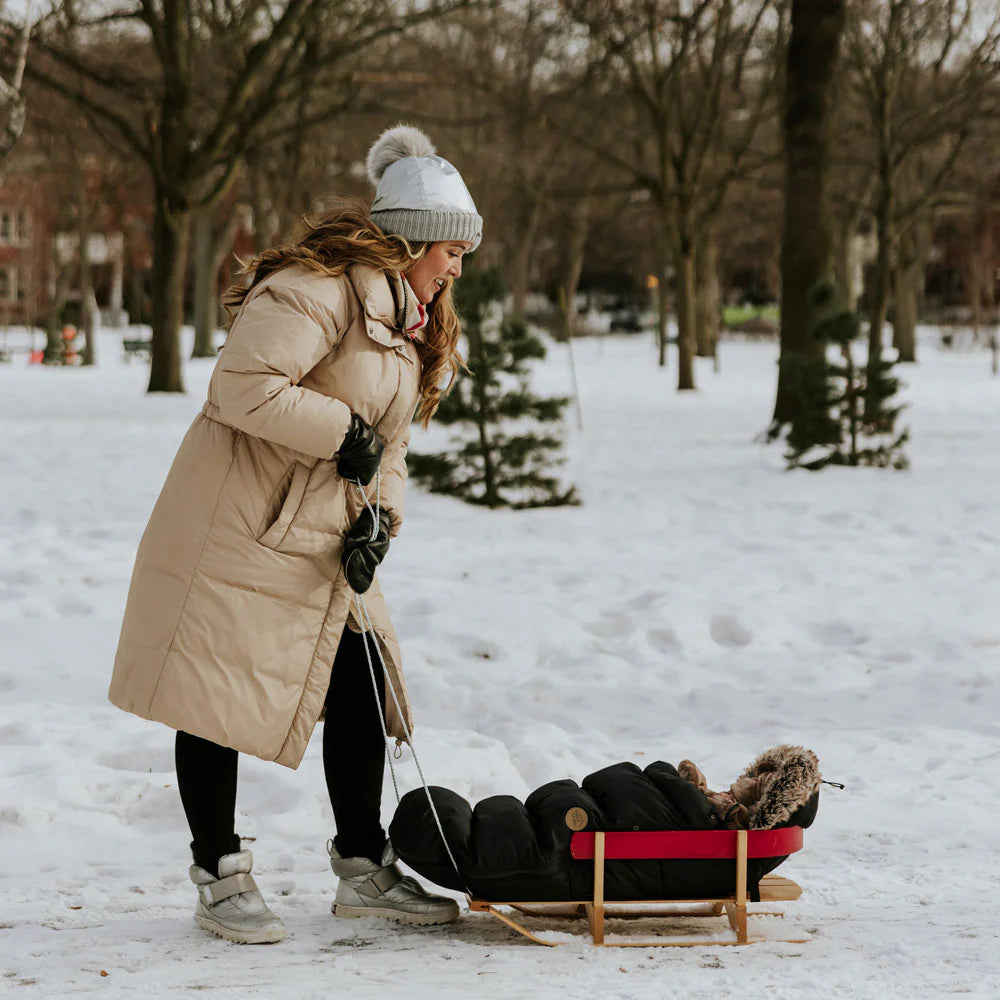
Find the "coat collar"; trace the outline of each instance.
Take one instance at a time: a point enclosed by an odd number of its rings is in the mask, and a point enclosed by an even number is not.
[[[426,315],[405,280],[398,272],[378,270],[358,263],[349,269],[350,279],[367,315],[395,331],[405,334],[409,339],[421,341],[425,338],[423,328],[426,322]],[[401,314],[404,301],[406,305],[405,318]]]

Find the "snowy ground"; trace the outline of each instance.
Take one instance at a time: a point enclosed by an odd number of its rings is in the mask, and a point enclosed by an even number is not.
[[[413,491],[404,535],[394,545],[382,577],[401,639],[418,725],[415,742],[428,778],[471,797],[515,792],[622,760],[697,760],[714,787],[727,784],[758,751],[784,740],[814,748],[827,777],[847,784],[843,793],[827,788],[804,850],[780,870],[805,886],[787,919],[813,936],[811,943],[729,948],[601,950],[575,939],[559,950],[532,946],[486,916],[464,914],[458,924],[428,931],[333,919],[324,841],[332,833],[317,739],[297,773],[250,759],[241,764],[239,831],[252,841],[260,883],[291,931],[281,945],[243,949],[205,935],[193,922],[185,824],[176,794],[170,731],[114,710],[104,699],[135,547],[177,444],[202,400],[212,362],[187,364],[187,396],[147,397],[145,366],[121,364],[116,337],[108,333],[96,371],[0,365],[0,924],[0,994],[18,997],[171,995],[192,988],[216,997],[561,997],[995,997],[1000,969],[1000,798],[1000,625],[999,380],[990,378],[986,354],[943,354],[928,341],[920,365],[906,371],[913,471],[783,472],[779,449],[753,442],[770,415],[776,350],[772,344],[724,344],[722,375],[699,369],[700,393],[677,396],[645,337],[590,340],[576,344],[586,430],[572,435],[567,473],[581,488],[584,507],[533,512],[489,512]],[[554,348],[538,382],[553,392],[568,390],[565,347]],[[409,760],[401,770],[407,788],[418,780]]]

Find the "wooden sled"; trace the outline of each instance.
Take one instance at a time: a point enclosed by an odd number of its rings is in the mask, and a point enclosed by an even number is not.
[[[575,860],[594,860],[593,898],[586,900],[550,902],[497,901],[469,897],[470,911],[489,913],[535,943],[553,947],[561,943],[540,938],[499,906],[537,917],[586,917],[594,946],[621,947],[676,947],[742,945],[755,942],[748,933],[747,858],[779,857],[801,850],[804,835],[801,826],[774,830],[603,832],[575,833],[571,839],[571,854]],[[612,901],[604,900],[605,862],[626,859],[736,859],[736,882],[733,894],[704,899]],[[721,916],[726,914],[734,937],[643,941],[605,941],[605,918],[650,919]],[[771,874],[764,876],[759,883],[760,902],[764,903],[799,899],[802,889],[792,880]],[[810,938],[767,936],[765,940],[804,943]],[[748,915],[784,917],[783,911],[757,910]]]

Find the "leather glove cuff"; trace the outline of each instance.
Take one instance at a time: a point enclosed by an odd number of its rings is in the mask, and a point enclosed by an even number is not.
[[[351,423],[338,452],[338,471],[342,478],[360,481],[362,485],[368,485],[374,477],[378,469],[384,449],[384,442],[376,430],[356,414],[352,414]]]

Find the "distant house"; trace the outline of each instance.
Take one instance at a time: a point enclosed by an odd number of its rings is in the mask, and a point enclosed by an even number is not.
[[[971,321],[975,315],[974,305],[978,296],[981,321],[995,323],[1000,303],[1000,177],[991,198],[985,198],[977,205],[950,207],[938,212],[935,225],[934,246],[926,273],[926,297],[928,306],[939,311],[943,317],[958,321]]]
[[[79,237],[75,229],[75,192],[61,190],[67,180],[47,171],[44,162],[25,149],[24,154],[7,162],[0,174],[0,328],[12,326],[45,327],[56,292],[57,279],[68,271],[67,313],[72,323],[80,300],[78,265]],[[151,307],[150,273],[152,265],[151,222],[153,208],[141,190],[135,192],[122,183],[116,188],[102,183],[100,162],[83,165],[94,190],[92,227],[87,244],[94,292],[103,325],[113,327],[128,323],[149,323]],[[236,256],[246,260],[254,255],[252,223],[247,210],[233,203],[219,210],[236,214],[236,224],[231,232],[232,246],[220,266],[217,283],[220,294],[232,281]],[[185,289],[186,311],[190,316],[194,284],[190,266]]]
[[[47,250],[51,245],[52,214],[45,202],[41,187],[30,178],[17,175],[0,175],[0,325],[41,325],[44,321],[51,281],[51,264]]]

